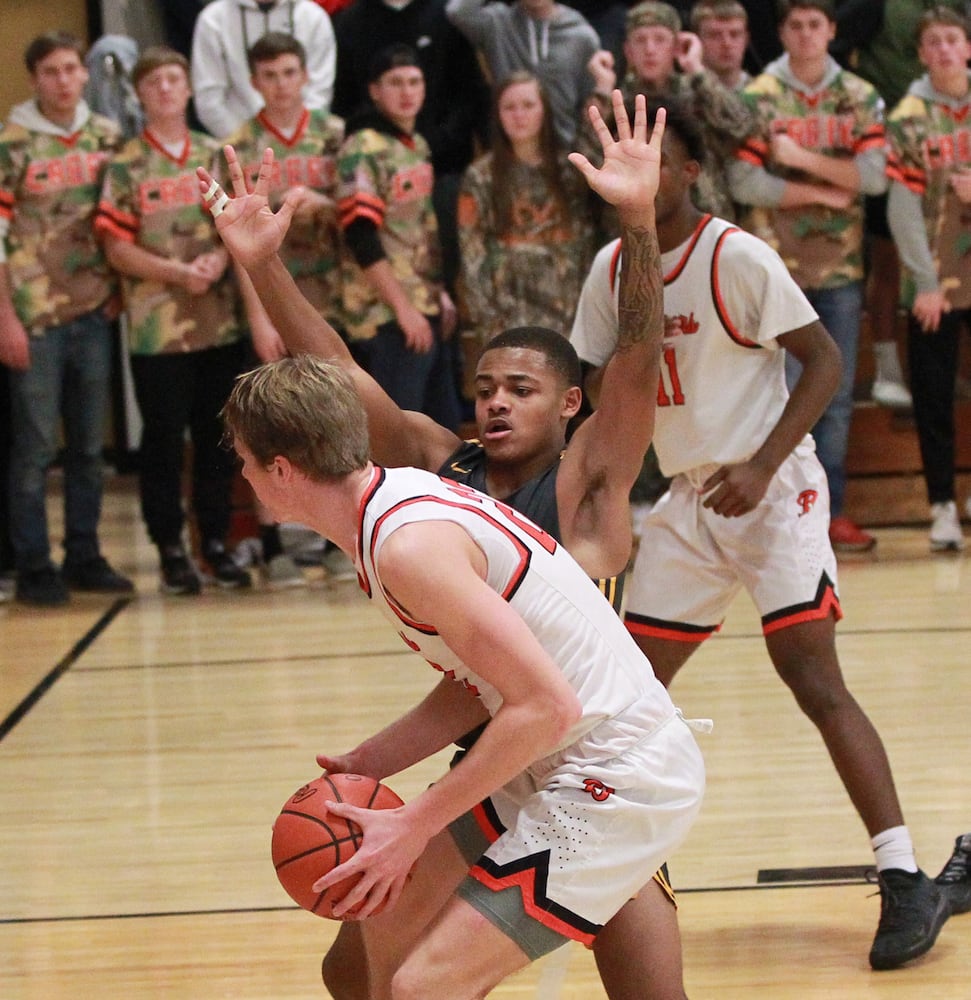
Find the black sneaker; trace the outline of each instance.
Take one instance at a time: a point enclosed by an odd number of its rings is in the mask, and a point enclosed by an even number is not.
[[[161,560],[161,589],[163,593],[175,595],[181,594],[194,595],[201,593],[202,582],[191,561],[181,546],[164,547],[160,550]]]
[[[971,911],[971,832],[956,838],[954,851],[946,864],[934,881],[941,888],[947,897],[950,909],[952,915]]]
[[[64,563],[63,572],[64,580],[71,589],[90,592],[113,593],[133,593],[135,588],[132,581],[116,572],[103,556],[97,556],[79,564]]]
[[[21,603],[47,607],[62,606],[68,603],[69,593],[61,574],[54,566],[48,566],[42,569],[18,572],[15,597]]]
[[[881,899],[881,916],[869,957],[873,970],[887,970],[896,968],[930,950],[950,912],[947,898],[943,890],[922,871],[911,873],[898,869],[887,869],[878,873]]]
[[[205,544],[203,550],[203,555],[217,584],[221,587],[227,589],[237,589],[250,587],[252,582],[250,574],[236,563],[221,542],[210,541]]]

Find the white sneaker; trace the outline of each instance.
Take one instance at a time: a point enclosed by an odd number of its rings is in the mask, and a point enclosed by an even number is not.
[[[871,397],[878,405],[893,409],[908,410],[912,408],[912,397],[910,392],[902,382],[892,380],[878,379],[873,382]]]
[[[935,503],[931,505],[931,512],[932,524],[930,534],[930,546],[932,551],[961,551],[964,546],[964,541],[955,501],[951,500],[946,502]]]
[[[300,568],[291,556],[285,553],[281,553],[271,559],[262,569],[262,574],[265,585],[271,590],[286,589],[306,586],[307,582]]]

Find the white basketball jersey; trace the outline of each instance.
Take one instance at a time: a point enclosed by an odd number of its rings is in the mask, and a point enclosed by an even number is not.
[[[432,624],[413,620],[382,588],[379,570],[382,545],[397,528],[416,521],[444,520],[456,523],[468,533],[487,558],[487,584],[518,613],[579,696],[584,714],[560,744],[572,760],[598,760],[623,752],[674,714],[674,705],[608,601],[562,546],[522,515],[489,496],[421,470],[376,468],[362,502],[358,549],[362,588],[379,606],[408,646],[421,654],[436,669],[466,685],[479,696],[491,715],[502,705],[498,691],[474,673],[445,644]],[[536,764],[538,773],[561,763],[564,754]]]
[[[664,340],[654,443],[662,471],[669,476],[710,465],[717,466],[745,461],[758,449],[777,422],[788,398],[784,370],[784,355],[775,338],[819,318],[777,254],[766,243],[719,218],[704,216],[687,242],[662,255],[665,317],[680,319],[680,333]],[[599,366],[607,362],[617,343],[617,305],[620,240],[616,240],[598,252],[582,294],[570,340],[583,361]]]

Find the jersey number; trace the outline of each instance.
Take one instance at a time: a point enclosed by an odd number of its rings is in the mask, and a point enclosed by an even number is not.
[[[665,348],[662,353],[663,365],[659,380],[657,406],[684,406],[685,400],[677,367],[677,360],[674,348]],[[665,384],[665,373],[670,384],[670,394]]]

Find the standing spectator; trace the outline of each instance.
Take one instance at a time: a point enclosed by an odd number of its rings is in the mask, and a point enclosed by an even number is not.
[[[463,278],[462,287],[469,318],[483,345],[503,329],[522,326],[543,326],[568,335],[582,283],[592,255],[592,232],[584,179],[570,164],[555,138],[549,101],[537,77],[524,71],[512,74],[495,89],[491,151],[467,170],[459,200],[459,231]]]
[[[881,737],[845,684],[836,650],[836,622],[841,616],[834,554],[828,542],[826,479],[808,434],[839,382],[839,351],[782,261],[765,243],[722,220],[702,215],[691,203],[689,189],[697,174],[702,141],[691,121],[668,107],[657,208],[657,230],[664,274],[664,313],[681,319],[680,330],[664,340],[654,437],[663,472],[674,477],[670,490],[648,515],[630,578],[625,621],[663,683],[669,685],[692,654],[715,632],[742,587],[758,606],[765,645],[776,671],[817,728],[872,842],[880,889],[881,915],[869,957],[873,969],[894,969],[930,950],[950,912],[947,895],[918,868]],[[613,276],[621,249],[618,241],[599,252],[584,287],[572,338],[582,360],[596,366],[608,363],[618,342],[619,314]],[[784,354],[795,353],[804,366],[790,395],[785,384]]]
[[[17,569],[17,598],[26,603],[58,606],[68,601],[68,588],[125,593],[134,590],[131,582],[113,570],[101,554],[98,537],[102,498],[102,453],[110,387],[113,328],[105,309],[116,287],[91,228],[104,166],[119,140],[116,124],[91,112],[81,96],[88,77],[80,41],[65,32],[52,32],[35,38],[26,49],[25,60],[35,96],[13,108],[0,138],[0,361],[10,368],[11,397],[10,518]],[[52,563],[45,498],[47,473],[58,453],[60,417],[65,437],[64,465],[65,557],[62,571]]]
[[[703,130],[707,155],[703,172],[693,193],[698,206],[726,218],[735,217],[724,172],[737,146],[751,131],[752,117],[742,101],[702,65],[702,45],[697,35],[682,30],[680,15],[671,5],[653,0],[644,0],[629,10],[624,50],[628,69],[621,88],[628,103],[636,93],[645,93],[650,105],[672,98],[696,116]],[[616,83],[616,73],[609,53],[601,50],[589,65],[594,79],[593,100],[604,119],[612,126],[610,95]],[[578,148],[594,162],[599,162],[599,144],[585,112],[578,135]],[[617,235],[616,224],[609,214],[600,222],[605,237]]]
[[[863,299],[863,193],[877,194],[884,190],[886,157],[882,99],[871,85],[840,67],[826,50],[836,31],[831,0],[793,0],[781,7],[780,34],[785,52],[742,92],[757,115],[757,127],[740,149],[730,175],[734,200],[753,207],[744,220],[746,227],[778,251],[841,350],[843,370],[839,388],[812,432],[827,476],[831,508],[830,541],[838,551],[868,551],[877,541],[844,513],[847,449],[853,409],[853,392]],[[792,385],[799,374],[798,358],[787,359],[788,378]]]
[[[732,91],[740,91],[752,78],[744,68],[744,59],[749,40],[748,16],[744,6],[737,0],[700,0],[691,10],[691,29],[700,38],[702,49],[702,61],[705,67],[716,76],[723,85]]]
[[[925,0],[886,0],[878,4],[863,0],[836,0],[837,35],[831,47],[832,54],[845,65],[853,65],[856,72],[875,86],[889,109],[897,106],[910,82],[922,75],[923,69],[917,54],[917,27],[920,17],[932,5]],[[865,231],[867,242],[868,273],[866,303],[873,339],[875,374],[871,394],[877,404],[897,409],[909,409],[913,403],[901,367],[897,341],[897,321],[901,287],[900,262],[887,220],[887,198],[885,194],[865,198]],[[965,0],[941,0],[940,5],[961,13],[966,9]]]
[[[433,198],[443,256],[443,273],[447,289],[453,292],[458,270],[459,253],[456,220],[456,206],[461,176],[474,157],[476,140],[486,141],[485,127],[489,103],[489,90],[472,45],[445,16],[445,0],[411,0],[404,4],[390,0],[357,0],[333,19],[339,57],[335,84],[333,110],[345,119],[360,111],[369,99],[367,72],[373,58],[391,44],[406,44],[415,49],[425,81],[425,99],[416,122],[416,129],[429,144],[435,175]]]
[[[588,64],[601,45],[595,31],[579,13],[552,0],[516,0],[511,6],[486,0],[447,0],[446,15],[483,54],[494,85],[518,69],[534,72],[547,91],[553,109],[556,132],[565,148],[570,148],[574,140],[580,115],[592,85]]]
[[[256,42],[248,52],[253,85],[265,103],[261,111],[226,140],[234,147],[250,183],[255,183],[264,152],[269,146],[275,153],[275,170],[269,195],[271,207],[278,208],[289,189],[300,186],[304,194],[290,227],[280,253],[302,294],[337,327],[341,328],[340,235],[337,220],[337,158],[344,136],[344,121],[322,109],[308,110],[302,101],[302,89],[307,80],[306,53],[301,43],[291,35],[271,31]],[[260,531],[262,567],[266,583],[271,589],[303,585],[306,579],[291,555],[284,551],[279,527],[256,499],[256,510]],[[244,271],[236,271],[257,357],[264,363],[286,355],[286,348],[269,319]],[[323,558],[333,567],[340,550],[334,549]]]
[[[329,108],[332,99],[336,62],[336,44],[330,19],[323,9],[311,0],[214,0],[202,9],[196,22],[192,41],[191,72],[196,113],[205,128],[216,138],[227,135],[253,116],[261,108],[261,98],[251,84],[247,56],[250,47],[268,31],[281,31],[298,38],[308,54],[308,81],[303,95],[308,108]]]
[[[966,21],[959,13],[937,6],[921,16],[916,33],[919,57],[928,73],[913,82],[888,119],[892,151],[887,170],[891,180],[887,218],[905,268],[904,301],[908,309],[908,351],[915,418],[931,515],[930,547],[934,551],[958,551],[964,544],[955,497],[955,447],[954,390],[961,325],[971,319],[971,264],[967,243],[971,197],[971,85],[967,65],[971,52]]]
[[[368,371],[400,407],[430,414],[453,430],[461,419],[453,374],[442,365],[440,342],[454,333],[455,307],[443,285],[436,219],[432,203],[433,172],[428,145],[414,127],[424,98],[424,79],[415,51],[408,46],[396,45],[381,51],[372,61],[369,74],[371,107],[348,122],[347,137],[339,158],[340,221],[346,245],[343,294],[347,331]]]
[[[133,68],[132,79],[145,113],[146,123],[142,135],[129,141],[108,167],[95,226],[112,266],[121,274],[134,388],[144,424],[139,457],[139,481],[142,512],[151,539],[160,553],[162,591],[174,594],[198,594],[202,583],[181,541],[185,519],[181,491],[185,430],[189,427],[193,445],[192,496],[203,556],[220,587],[248,587],[250,576],[236,565],[224,547],[231,515],[230,496],[235,467],[233,457],[221,442],[220,410],[243,363],[245,344],[238,321],[236,289],[226,273],[229,256],[219,242],[211,219],[202,206],[194,173],[197,166],[213,168],[217,154],[216,141],[187,129],[186,116],[190,93],[188,60],[175,50],[162,46],[147,48]]]

